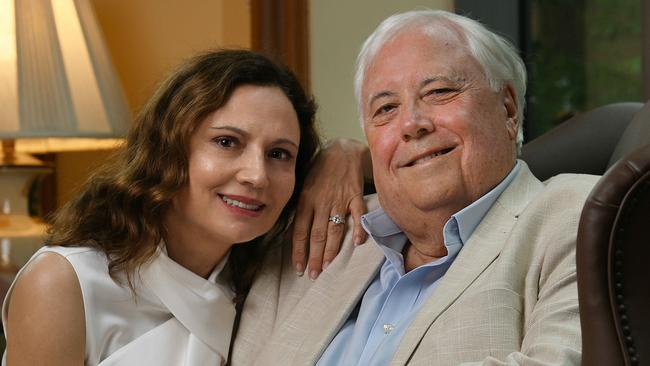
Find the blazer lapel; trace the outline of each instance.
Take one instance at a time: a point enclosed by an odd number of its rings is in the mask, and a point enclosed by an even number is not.
[[[362,297],[368,285],[372,281],[383,262],[384,256],[373,240],[369,239],[365,244],[356,248],[352,245],[345,246],[336,258],[307,291],[288,317],[273,334],[271,344],[267,345],[266,349],[279,347],[286,350],[287,354],[283,356],[287,362],[283,364],[304,365],[315,364]],[[257,362],[263,361],[265,356],[261,355]]]
[[[533,176],[524,162],[520,160],[521,168],[517,176],[501,195],[464,245],[457,257],[429,299],[422,307],[406,332],[391,363],[395,365],[403,365],[409,360],[427,331],[443,312],[451,306],[458,298],[498,256],[506,241],[519,215],[525,208],[530,200],[543,188],[543,184]]]

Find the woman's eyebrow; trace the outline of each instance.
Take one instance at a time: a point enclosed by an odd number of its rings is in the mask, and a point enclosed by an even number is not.
[[[209,128],[214,129],[223,129],[232,131],[245,136],[249,136],[251,134],[250,133],[240,128],[234,126],[226,125],[214,125]]]
[[[298,144],[291,140],[286,138],[279,138],[273,141],[276,144],[282,144],[284,143],[289,144],[293,146],[297,149],[298,149]]]

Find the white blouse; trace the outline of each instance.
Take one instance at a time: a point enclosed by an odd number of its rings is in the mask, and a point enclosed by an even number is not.
[[[171,260],[164,249],[159,249],[152,260],[141,267],[134,279],[136,297],[128,286],[115,283],[108,273],[108,261],[103,253],[95,249],[86,247],[42,247],[30,260],[45,252],[55,252],[66,258],[74,268],[80,283],[85,311],[86,331],[86,352],[85,365],[93,366],[132,365],[172,366],[185,365],[224,365],[227,359],[235,312],[232,300],[234,294],[219,276],[228,258],[223,259],[206,280]],[[6,324],[8,301],[5,300],[2,312],[3,324]],[[6,353],[2,365],[6,365]],[[10,288],[7,298],[12,294]]]

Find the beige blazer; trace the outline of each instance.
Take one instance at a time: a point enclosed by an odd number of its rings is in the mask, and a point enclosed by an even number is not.
[[[581,343],[575,268],[575,240],[580,212],[587,195],[599,177],[583,175],[560,175],[542,183],[533,176],[523,161],[522,168],[509,187],[504,191],[465,244],[455,261],[407,330],[390,365],[580,365]],[[363,295],[364,291],[377,273],[385,257],[372,239],[355,249],[349,234],[338,256],[315,282],[295,274],[290,261],[290,248],[286,247],[271,254],[247,299],[233,351],[233,365],[314,365]],[[367,200],[369,209],[377,208],[377,198],[371,195]]]

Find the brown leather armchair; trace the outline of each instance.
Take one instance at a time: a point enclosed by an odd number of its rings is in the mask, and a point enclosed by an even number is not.
[[[583,365],[650,365],[650,168],[650,144],[645,146],[626,156],[609,169],[589,195],[581,216],[577,242],[577,267],[581,325],[583,337]]]
[[[582,337],[582,363],[586,366],[650,365],[650,102],[643,105],[639,103],[620,103],[608,105],[575,117],[543,136],[523,146],[522,156],[536,176],[543,180],[558,173],[577,173],[604,174],[589,196],[583,210],[578,231],[576,260]]]

